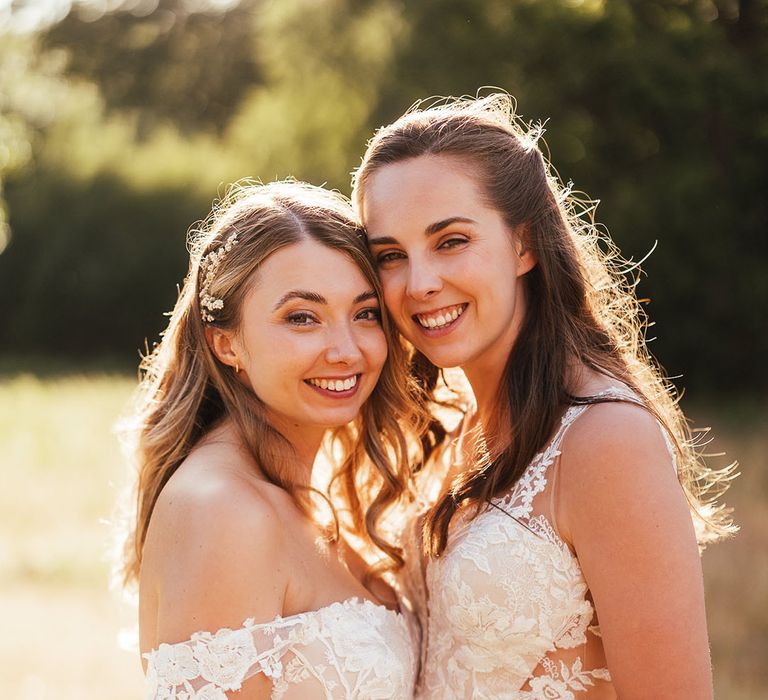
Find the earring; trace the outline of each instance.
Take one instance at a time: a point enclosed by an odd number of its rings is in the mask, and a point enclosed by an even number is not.
[[[239,374],[240,372],[240,368],[239,363],[236,362],[235,369],[236,373]]]

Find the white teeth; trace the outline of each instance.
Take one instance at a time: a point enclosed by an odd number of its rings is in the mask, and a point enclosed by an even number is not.
[[[464,307],[460,305],[450,308],[452,309],[444,309],[439,312],[437,316],[418,315],[416,316],[419,322],[423,327],[431,329],[443,327],[455,320],[463,313]]]
[[[335,380],[319,379],[308,379],[309,383],[322,389],[333,391],[345,391],[354,387],[357,382],[357,374],[344,380],[339,379]]]

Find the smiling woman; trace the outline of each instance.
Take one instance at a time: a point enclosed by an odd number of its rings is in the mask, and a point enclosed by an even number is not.
[[[387,354],[386,338],[380,323],[379,301],[372,285],[345,253],[310,239],[301,240],[274,252],[260,268],[257,279],[243,299],[241,323],[237,329],[212,325],[207,331],[214,353],[223,364],[243,370],[238,375],[262,402],[268,423],[290,442],[294,432],[320,431],[317,444],[328,427],[346,424],[354,420],[376,384]]]
[[[449,100],[428,109],[415,108],[373,136],[355,178],[355,196],[379,270],[387,308],[413,350],[413,369],[423,386],[434,389],[440,368],[461,367],[471,386],[475,401],[455,435],[417,476],[426,508],[413,518],[422,525],[424,562],[415,551],[414,598],[419,599],[424,635],[418,698],[610,699],[712,697],[701,569],[697,545],[734,532],[727,515],[707,493],[728,475],[708,470],[700,461],[671,386],[644,346],[644,317],[612,241],[589,220],[560,185],[537,145],[538,133],[516,119],[509,96],[500,94],[477,100]],[[430,445],[442,446],[437,430]]]
[[[518,334],[524,313],[523,295],[519,292],[523,277],[535,264],[534,256],[522,246],[522,239],[510,236],[503,214],[485,201],[472,168],[449,157],[434,156],[394,163],[371,174],[363,215],[371,234],[369,244],[378,264],[387,306],[404,335],[438,367],[462,366],[476,393],[481,376],[493,386],[498,386],[498,360],[507,354],[513,338]],[[379,236],[378,231],[398,231],[395,237]],[[471,216],[449,215],[458,212],[471,212]],[[509,280],[516,280],[510,289]]]
[[[409,623],[397,609],[396,598],[379,573],[402,565],[401,553],[380,532],[380,518],[403,492],[408,465],[407,440],[399,419],[412,430],[421,424],[400,344],[392,341],[393,331],[380,307],[380,286],[351,206],[341,196],[304,184],[290,182],[236,188],[192,238],[190,269],[163,340],[144,364],[143,393],[137,410],[139,475],[136,528],[127,553],[127,580],[140,582],[140,643],[150,682],[149,697],[227,698],[226,691],[238,691],[237,698],[274,697],[330,698],[411,697],[416,662]],[[312,488],[312,467],[321,445],[330,436],[340,441],[330,447],[339,464],[334,493],[346,517],[336,519],[330,497]],[[347,534],[379,551],[381,568],[373,569],[344,542]],[[332,507],[335,528],[320,519],[318,505]]]

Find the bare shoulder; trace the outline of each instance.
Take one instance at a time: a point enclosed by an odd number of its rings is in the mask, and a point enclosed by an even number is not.
[[[214,631],[223,627],[239,627],[248,617],[269,620],[281,612],[284,593],[287,585],[282,520],[284,515],[270,490],[277,490],[274,486],[251,479],[246,471],[238,468],[237,455],[220,449],[198,451],[182,464],[163,489],[154,508],[145,545],[141,576],[141,596],[155,603],[142,620],[155,629],[155,634],[142,635],[150,647],[162,641],[181,641],[200,630]]]
[[[652,413],[644,407],[629,401],[609,401],[589,405],[569,428],[563,440],[562,451],[568,453],[568,461],[582,465],[583,469],[604,469],[607,465],[616,464],[616,456],[621,455],[621,461],[632,458],[635,453],[644,458],[652,454],[669,462],[671,468],[671,457],[665,443],[661,426]]]
[[[674,467],[674,463],[664,438],[662,428],[653,415],[643,407],[629,402],[607,402],[592,405],[584,411],[568,430],[561,445],[560,472],[560,488],[561,522],[567,539],[578,538],[579,529],[627,523],[629,517],[639,526],[664,519],[674,513],[678,522],[689,520],[688,507]]]
[[[591,405],[573,422],[563,439],[558,470],[557,522],[561,535],[573,548],[595,604],[612,679],[619,697],[711,697],[701,566],[689,505],[678,479],[660,426],[653,415],[641,406],[626,402],[609,402]],[[684,664],[667,663],[682,647],[688,651]]]
[[[270,548],[279,541],[281,533],[279,509],[268,491],[275,488],[250,477],[238,462],[238,455],[233,452],[220,450],[195,452],[181,465],[162,490],[154,509],[149,530],[155,530],[160,541],[169,533],[173,533],[172,541],[176,545],[187,543],[196,547],[210,539],[248,537],[248,541]]]

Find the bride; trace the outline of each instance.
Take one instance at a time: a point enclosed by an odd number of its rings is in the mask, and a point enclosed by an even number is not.
[[[701,568],[697,544],[732,532],[726,513],[707,501],[707,490],[728,474],[708,472],[691,445],[685,419],[664,376],[650,358],[644,342],[642,311],[622,275],[611,241],[579,214],[579,202],[558,185],[531,133],[514,117],[509,96],[493,95],[481,100],[450,100],[429,109],[416,108],[378,132],[370,142],[355,179],[355,197],[381,277],[387,309],[416,352],[414,366],[426,388],[435,387],[439,368],[461,367],[476,401],[452,442],[437,430],[431,446],[450,445],[418,475],[424,484],[423,561],[417,551],[407,562],[424,630],[419,698],[591,699],[708,698],[712,693]],[[440,491],[429,504],[430,489]]]
[[[347,201],[337,194],[295,182],[236,187],[192,241],[189,273],[159,347],[144,361],[137,453],[139,465],[137,518],[127,557],[128,578],[139,581],[140,646],[150,686],[148,698],[411,698],[416,670],[416,642],[381,573],[401,566],[400,551],[383,536],[383,515],[402,493],[408,462],[406,437],[397,420],[419,427],[400,343],[387,343],[394,332],[381,312],[379,283],[367,255],[364,238]],[[337,514],[327,496],[312,486],[312,468],[325,441],[340,468],[331,485],[344,509]],[[381,555],[373,568],[345,544],[340,529]]]

